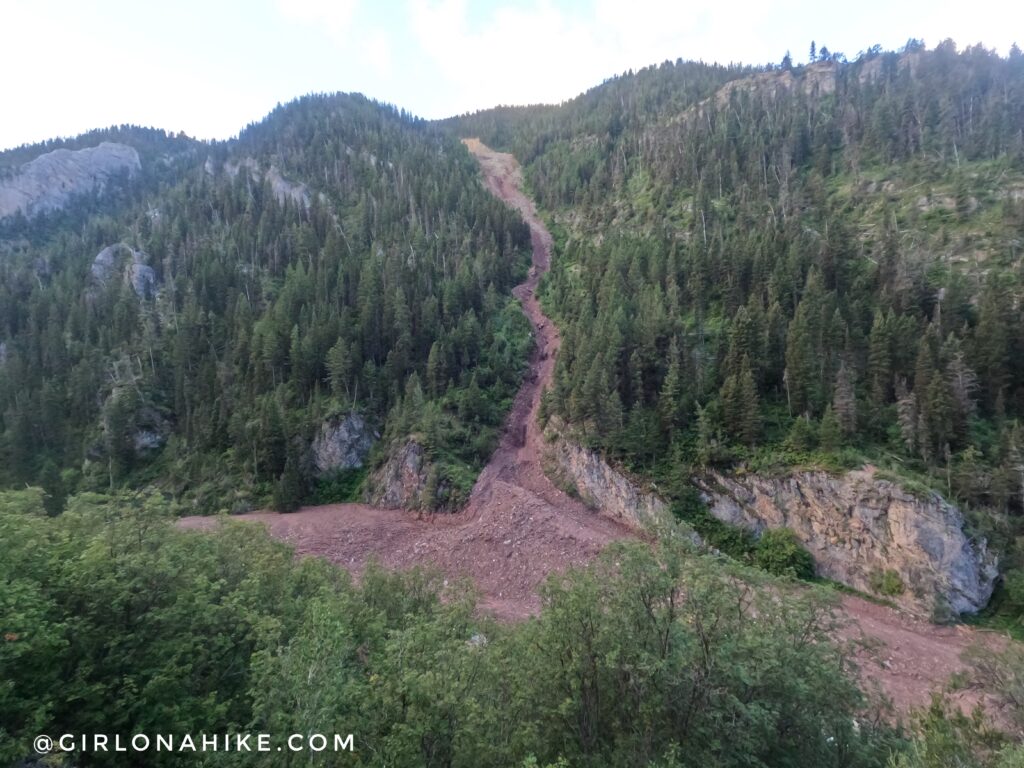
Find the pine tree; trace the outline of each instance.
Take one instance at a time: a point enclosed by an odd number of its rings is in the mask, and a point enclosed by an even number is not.
[[[869,338],[868,379],[870,386],[871,403],[876,409],[887,405],[890,401],[892,385],[892,365],[891,338],[887,324],[881,310],[876,310]]]
[[[901,437],[908,452],[912,453],[916,452],[919,442],[918,426],[920,421],[919,416],[918,399],[915,393],[908,390],[905,383],[902,379],[897,382],[896,390],[897,402],[897,414]]]
[[[967,364],[959,340],[951,334],[943,348],[943,356],[946,360],[946,380],[954,408],[953,421],[953,430],[959,441],[966,440],[968,433],[970,420],[975,416],[977,409],[975,395],[978,389],[978,377]]]
[[[827,405],[822,417],[818,432],[819,441],[819,445],[822,450],[826,452],[833,452],[837,451],[841,444],[842,436],[841,427],[838,419],[831,405]]]
[[[788,328],[786,339],[786,361],[785,382],[792,412],[797,413],[814,410],[818,377],[815,361],[822,361],[812,330],[812,323],[820,323],[820,304],[816,301],[817,291],[812,288],[817,284],[809,276],[807,292]]]
[[[847,438],[856,433],[857,423],[857,415],[856,398],[852,374],[844,359],[840,365],[836,378],[833,399],[833,408],[839,423],[842,434]]]
[[[817,432],[816,425],[804,415],[800,415],[794,420],[785,440],[785,444],[788,449],[799,452],[807,452],[813,450],[817,442]]]
[[[711,464],[718,456],[721,441],[720,434],[720,429],[717,416],[711,405],[703,407],[698,403],[696,407],[697,442],[697,458],[699,463],[705,466]]]
[[[776,301],[770,305],[766,320],[765,345],[763,365],[764,374],[763,383],[768,387],[776,391],[780,390],[783,385],[783,379],[786,363],[786,341],[787,321],[780,304]]]
[[[298,466],[298,460],[290,450],[284,469],[275,486],[273,496],[273,506],[276,511],[285,513],[297,510],[302,504],[304,497],[304,482]]]
[[[110,483],[122,478],[133,469],[135,461],[133,434],[135,426],[135,415],[138,405],[138,395],[134,389],[123,389],[111,395],[106,405],[104,417],[104,434],[109,463]]]
[[[757,342],[758,330],[754,327],[754,323],[746,306],[740,306],[735,315],[730,326],[728,351],[723,368],[723,374],[727,376],[739,374],[743,358],[757,361],[760,350]]]
[[[681,422],[684,411],[683,396],[683,385],[677,340],[673,336],[669,351],[669,366],[659,396],[658,407],[663,430],[671,439],[677,427],[681,426]]]
[[[426,371],[426,378],[428,390],[432,397],[437,397],[440,393],[447,377],[440,342],[435,340],[431,346],[428,356]]]
[[[746,445],[753,445],[759,437],[761,426],[761,419],[759,399],[753,375],[748,361],[744,360],[739,381],[739,390],[743,405],[740,427],[740,438]]]
[[[930,455],[940,457],[949,449],[949,445],[953,439],[954,404],[947,382],[940,376],[933,376],[927,391],[927,404],[924,412],[928,431],[928,440],[931,448]]]
[[[975,330],[975,340],[972,347],[977,370],[981,375],[985,386],[986,404],[990,412],[998,415],[996,407],[997,401],[1006,388],[1008,377],[1007,362],[1009,358],[1009,331],[1005,313],[1011,303],[1000,285],[992,278],[985,286],[980,301],[978,325]]]
[[[329,379],[333,393],[338,397],[344,396],[347,400],[352,400],[351,379],[353,372],[353,360],[348,347],[343,338],[339,337],[337,341],[328,352],[327,365]]]
[[[67,496],[65,486],[58,467],[50,458],[44,461],[39,475],[38,483],[45,493],[44,506],[49,515],[55,516],[63,512]]]
[[[754,445],[760,432],[760,411],[759,400],[753,376],[750,369],[749,360],[744,357],[738,374],[727,377],[720,393],[727,430],[734,439],[746,445]]]
[[[630,387],[631,409],[645,404],[645,398],[643,372],[643,364],[638,351],[634,350],[630,355],[628,365]]]
[[[924,398],[935,374],[935,356],[933,348],[931,326],[929,326],[929,330],[922,336],[918,348],[914,371],[914,392],[918,395],[919,401]]]

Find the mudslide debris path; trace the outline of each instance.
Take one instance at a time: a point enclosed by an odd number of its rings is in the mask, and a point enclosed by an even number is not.
[[[520,212],[531,230],[533,268],[524,282],[512,289],[533,329],[535,345],[524,381],[515,399],[497,450],[478,478],[465,509],[457,513],[417,517],[408,511],[383,509],[363,504],[339,504],[305,508],[286,515],[265,512],[242,515],[237,519],[263,522],[274,536],[291,542],[299,554],[320,555],[358,574],[372,557],[389,569],[432,564],[451,577],[469,576],[481,590],[482,608],[502,619],[515,620],[536,613],[540,605],[537,588],[548,574],[590,561],[610,541],[634,535],[629,529],[590,510],[557,488],[544,474],[541,464],[544,440],[536,420],[542,392],[551,380],[560,340],[556,326],[545,316],[535,293],[541,277],[549,269],[552,241],[532,202],[521,190],[522,176],[514,156],[495,152],[473,139],[464,143],[479,161],[487,189]],[[180,522],[184,527],[203,528],[215,524],[213,517],[189,517]]]
[[[481,592],[483,609],[503,620],[517,620],[536,613],[540,605],[537,588],[548,574],[586,563],[611,541],[636,535],[631,530],[592,511],[554,486],[541,469],[544,441],[536,419],[542,392],[551,380],[560,340],[557,328],[544,314],[536,295],[537,284],[550,265],[552,238],[538,215],[533,201],[523,193],[521,170],[513,155],[495,152],[474,138],[464,142],[480,164],[487,189],[520,212],[531,230],[533,267],[527,279],[513,290],[533,328],[535,346],[524,382],[516,397],[497,451],[477,480],[467,506],[459,513],[418,517],[406,511],[384,509],[362,504],[339,504],[304,508],[292,514],[260,513],[241,515],[239,519],[263,522],[274,536],[292,543],[299,554],[321,556],[358,574],[372,557],[388,568],[404,569],[417,565],[434,565],[450,577],[471,577]],[[878,643],[878,662],[865,660],[862,672],[892,698],[898,712],[927,704],[930,692],[944,686],[953,673],[963,668],[958,656],[978,634],[964,628],[937,627],[858,598],[847,597],[842,610],[855,621],[843,634],[847,639],[863,635]],[[181,520],[183,527],[206,528],[217,523],[214,517],[192,517]]]

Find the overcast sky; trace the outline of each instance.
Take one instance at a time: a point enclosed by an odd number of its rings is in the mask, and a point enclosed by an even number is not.
[[[811,39],[849,57],[874,44],[897,49],[910,37],[923,38],[929,47],[950,36],[962,47],[979,42],[1005,55],[1017,35],[1024,35],[1024,4],[1017,0],[857,0],[853,2],[737,0],[500,0],[496,2],[453,0],[0,0],[0,149],[122,122],[154,126],[203,138],[227,138],[280,103],[309,92],[358,91],[431,119],[496,105],[562,101],[625,70],[676,58],[752,63],[778,62],[789,49],[795,61],[805,61]]]

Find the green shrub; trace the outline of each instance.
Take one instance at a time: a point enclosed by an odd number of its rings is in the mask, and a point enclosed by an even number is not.
[[[1024,616],[1024,570],[1016,570],[1006,571],[1003,581],[1003,591],[1002,608],[1013,615],[1018,616]]]
[[[707,545],[741,562],[751,563],[757,544],[753,534],[741,527],[730,525],[714,517],[708,510],[696,489],[690,486],[677,495],[672,504],[671,510],[675,518],[688,524],[698,533]]]
[[[814,575],[814,562],[812,556],[803,546],[793,531],[787,528],[766,530],[757,543],[755,554],[755,563],[761,568],[773,574],[803,579],[811,579]]]
[[[886,596],[893,597],[903,594],[906,588],[904,583],[899,575],[895,570],[889,569],[883,571],[877,568],[869,576],[869,585],[874,593]]]
[[[339,470],[317,480],[311,499],[311,503],[316,504],[347,503],[359,501],[368,471],[364,468],[354,468]]]
[[[813,450],[816,446],[818,438],[817,425],[804,416],[799,416],[793,422],[784,442],[784,447],[788,450],[799,452],[807,452]]]

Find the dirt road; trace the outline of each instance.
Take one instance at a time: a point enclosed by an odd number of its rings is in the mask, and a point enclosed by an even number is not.
[[[520,211],[532,232],[533,266],[528,279],[513,290],[533,328],[536,344],[526,379],[516,398],[499,447],[477,481],[466,509],[458,513],[417,518],[407,512],[354,504],[320,506],[285,515],[260,512],[239,517],[265,523],[273,535],[292,543],[298,553],[322,556],[358,574],[372,557],[391,569],[431,563],[451,577],[470,577],[481,591],[483,607],[500,618],[512,620],[529,616],[540,608],[536,589],[548,574],[590,561],[608,542],[633,535],[632,531],[591,511],[555,487],[542,472],[543,439],[536,420],[542,390],[550,382],[560,341],[557,329],[544,314],[536,297],[537,284],[550,265],[552,240],[532,202],[523,192],[520,168],[513,156],[494,152],[475,139],[464,142],[479,161],[489,191]],[[878,644],[877,661],[863,659],[864,675],[881,686],[900,712],[928,703],[929,692],[944,685],[961,666],[959,655],[977,636],[966,628],[940,628],[852,596],[843,600],[843,610],[856,622],[843,633],[848,638],[864,635]],[[184,527],[205,528],[217,523],[212,517],[183,518]]]

